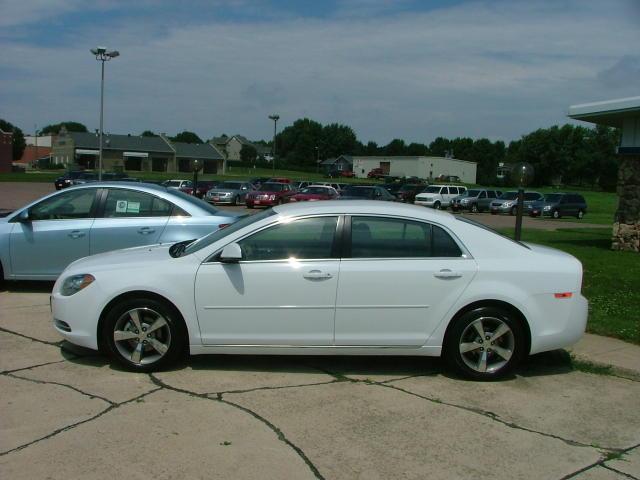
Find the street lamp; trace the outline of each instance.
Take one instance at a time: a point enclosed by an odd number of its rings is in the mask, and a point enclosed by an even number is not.
[[[118,51],[107,51],[106,47],[98,47],[90,50],[93,55],[95,55],[96,59],[101,62],[101,86],[100,109],[100,120],[99,143],[99,163],[98,180],[102,181],[103,148],[103,121],[104,99],[104,63],[120,55]]]
[[[276,141],[277,123],[278,119],[279,121],[280,116],[276,114],[272,114],[274,115],[269,115],[268,118],[274,121],[274,125],[273,144],[272,153],[273,157],[272,162],[273,163],[272,168],[275,175],[276,150]]]
[[[320,163],[319,156],[319,147],[317,146],[315,146],[316,155],[317,173],[319,173],[319,167]]]

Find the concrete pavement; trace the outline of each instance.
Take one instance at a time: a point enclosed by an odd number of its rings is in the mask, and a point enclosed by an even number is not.
[[[632,376],[600,375],[575,369],[565,351],[533,356],[511,379],[493,383],[478,383],[450,377],[438,359],[408,358],[239,357],[229,356],[193,357],[170,371],[150,375],[126,373],[110,365],[105,358],[63,342],[49,324],[48,295],[51,284],[19,283],[0,293],[0,477],[9,479],[130,477],[143,479],[202,478],[314,478],[318,479],[389,478],[451,478],[640,479],[640,381]],[[640,372],[640,348],[590,335],[573,350],[578,356]]]

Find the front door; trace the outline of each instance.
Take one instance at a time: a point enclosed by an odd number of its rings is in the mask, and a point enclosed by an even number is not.
[[[235,264],[225,264],[213,259],[202,264],[197,273],[195,288],[196,305],[203,343],[211,345],[277,345],[281,346],[310,345],[329,346],[333,341],[334,317],[339,268],[339,260],[335,254],[334,240],[338,216],[319,216],[280,222],[250,235],[238,242],[243,252],[243,260]]]
[[[417,347],[423,345],[476,273],[476,262],[463,254],[461,248],[443,228],[427,223],[387,217],[364,216],[351,218],[351,257],[342,259],[340,271],[340,287],[336,301],[335,345],[410,346]]]
[[[94,221],[93,214],[97,188],[82,188],[68,190],[43,200],[29,209],[29,222],[15,222],[12,228],[9,247],[11,260],[11,268],[14,275],[42,276],[44,278],[55,278],[72,262],[90,254],[89,245],[91,227]]]

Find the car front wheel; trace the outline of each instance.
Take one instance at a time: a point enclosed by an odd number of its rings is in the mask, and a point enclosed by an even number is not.
[[[439,210],[441,209],[441,205],[440,202],[435,202],[433,206],[435,208],[433,209]]]
[[[478,213],[479,210],[477,204],[474,203],[471,207],[471,212],[474,213]]]
[[[183,350],[186,337],[186,332],[180,316],[175,309],[164,303],[154,299],[141,297],[127,300],[119,303],[107,313],[102,329],[102,339],[108,353],[111,358],[129,370],[144,372],[151,372],[159,370],[173,363]]]
[[[503,309],[491,307],[481,307],[468,312],[457,318],[451,326],[445,341],[443,356],[451,368],[457,373],[465,377],[477,380],[491,380],[503,377],[511,372],[516,366],[525,353],[525,337],[523,327],[519,320]]]
[[[558,210],[554,210],[552,213],[552,217],[555,219],[559,219],[561,216]]]
[[[584,215],[584,214],[583,210],[579,210],[577,214],[577,218],[580,219],[582,219]]]

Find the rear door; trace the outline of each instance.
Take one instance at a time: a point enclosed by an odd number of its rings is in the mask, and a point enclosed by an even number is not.
[[[113,250],[157,243],[169,219],[173,206],[170,202],[149,193],[134,190],[117,188],[108,188],[103,191],[103,204],[101,208],[102,214],[94,221],[91,231],[91,254],[99,253]]]
[[[340,280],[336,303],[335,332],[335,344],[345,346],[398,346],[415,347],[423,345],[436,327],[476,274],[476,263],[463,250],[445,229],[437,225],[399,218],[376,216],[355,216],[347,219],[345,228],[347,232],[347,248],[340,265]]]

